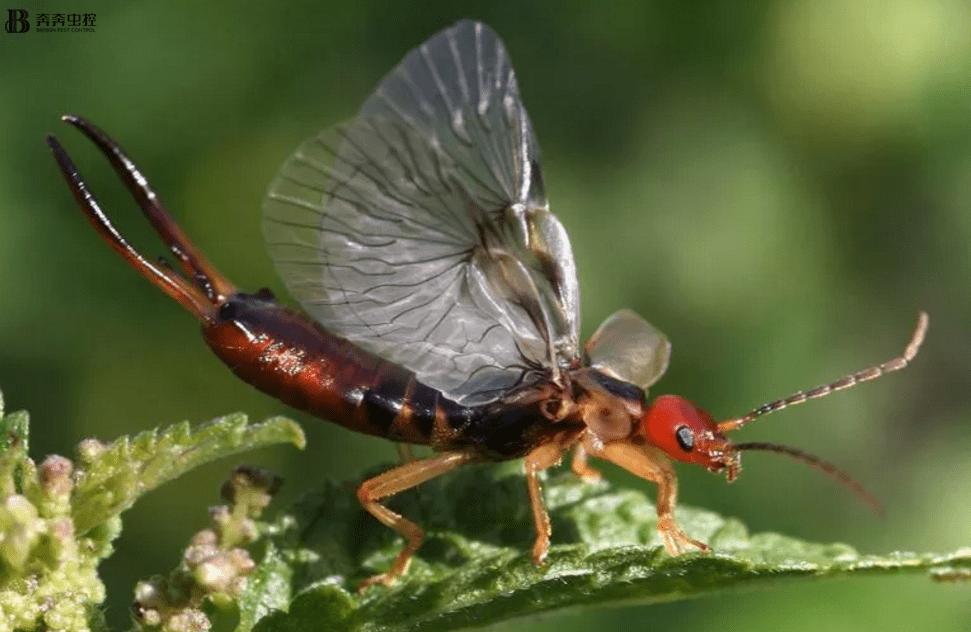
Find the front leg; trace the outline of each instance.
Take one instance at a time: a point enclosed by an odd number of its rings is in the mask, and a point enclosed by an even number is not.
[[[598,449],[589,449],[592,455],[612,462],[642,478],[658,485],[656,508],[658,519],[658,530],[665,547],[671,556],[681,555],[694,547],[705,553],[710,550],[707,544],[689,537],[674,519],[677,491],[677,478],[669,459],[658,450],[648,445],[634,445],[633,443],[616,441],[605,445]]]

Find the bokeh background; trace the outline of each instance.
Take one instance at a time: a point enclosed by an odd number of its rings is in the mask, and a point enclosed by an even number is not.
[[[832,459],[861,478],[888,506],[882,522],[824,476],[777,456],[752,454],[737,485],[682,466],[681,500],[742,518],[753,531],[774,530],[818,541],[844,540],[867,552],[949,550],[971,544],[971,11],[964,0],[781,0],[757,2],[660,0],[638,3],[409,1],[353,3],[37,2],[13,3],[31,12],[95,13],[96,33],[0,33],[0,380],[9,408],[32,412],[32,452],[69,454],[82,437],[109,438],[187,419],[196,423],[238,409],[258,418],[285,412],[304,422],[311,443],[305,453],[283,448],[245,456],[287,475],[284,503],[323,475],[354,481],[367,466],[395,459],[394,446],[304,417],[239,382],[206,349],[190,316],[120,262],[80,217],[43,142],[45,132],[58,133],[107,209],[134,243],[150,254],[162,249],[99,153],[57,118],[68,111],[86,115],[118,139],[138,161],[185,229],[228,276],[244,289],[268,286],[285,296],[260,240],[261,198],[280,163],[308,135],[351,116],[381,78],[409,49],[464,16],[482,19],[496,29],[508,45],[542,149],[551,205],[570,232],[579,269],[584,336],[616,308],[632,307],[668,334],[674,345],[673,363],[657,389],[695,399],[720,419],[890,357],[901,349],[921,308],[932,315],[928,341],[911,369],[766,419],[744,430],[744,439],[791,443]],[[921,576],[796,585],[655,607],[583,612],[509,627],[524,630],[661,629],[672,630],[967,630],[971,619],[971,586],[934,584]],[[105,569],[109,585],[109,620],[122,626],[135,580],[173,567],[188,536],[202,525],[231,462],[220,462],[160,489],[125,515],[126,529]],[[644,485],[608,469],[621,484]]]

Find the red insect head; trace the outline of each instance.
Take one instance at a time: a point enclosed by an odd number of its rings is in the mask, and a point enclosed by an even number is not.
[[[719,430],[719,426],[706,411],[687,399],[673,395],[661,395],[656,398],[641,417],[636,433],[644,436],[647,442],[659,448],[671,458],[679,461],[701,465],[714,473],[727,469],[728,481],[734,480],[739,470],[739,455],[729,439]]]

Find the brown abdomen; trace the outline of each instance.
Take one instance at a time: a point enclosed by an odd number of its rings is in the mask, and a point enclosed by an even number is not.
[[[219,322],[203,327],[203,335],[214,352],[244,381],[293,407],[355,431],[413,444],[432,445],[437,423],[441,432],[443,420],[460,422],[472,412],[445,398],[439,391],[418,382],[414,373],[394,363],[386,361],[277,303],[269,292],[264,291],[254,295],[236,294],[220,306]]]

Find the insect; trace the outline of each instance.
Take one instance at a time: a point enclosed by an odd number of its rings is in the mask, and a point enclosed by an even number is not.
[[[64,116],[102,151],[173,255],[177,268],[145,258],[114,228],[60,143],[50,135],[47,140],[73,195],[95,230],[123,259],[199,319],[206,343],[240,378],[289,405],[354,430],[402,443],[431,446],[435,455],[402,464],[361,484],[356,494],[364,508],[407,542],[388,571],[367,579],[363,585],[390,584],[406,571],[425,534],[420,527],[382,504],[386,498],[470,463],[522,459],[536,533],[532,556],[538,565],[547,557],[551,532],[538,476],[573,450],[572,469],[583,478],[597,478],[588,457],[610,461],[657,485],[658,531],[671,555],[709,546],[688,536],[675,520],[676,476],[672,461],[693,463],[735,479],[743,450],[768,450],[793,456],[836,477],[872,504],[876,502],[852,479],[826,462],[793,448],[769,443],[732,443],[726,435],[760,416],[901,369],[915,357],[928,324],[924,313],[902,355],[827,385],[771,402],[743,416],[716,423],[704,409],[681,397],[665,394],[648,403],[646,393],[667,369],[671,346],[663,334],[631,311],[621,310],[606,320],[583,347],[579,340],[579,297],[576,270],[566,230],[549,210],[543,183],[539,150],[505,46],[485,24],[464,20],[421,44],[381,81],[352,122],[308,139],[285,163],[266,196],[263,230],[274,264],[304,312],[282,306],[267,289],[244,294],[212,266],[173,220],[144,176],[118,144],[83,117]]]

